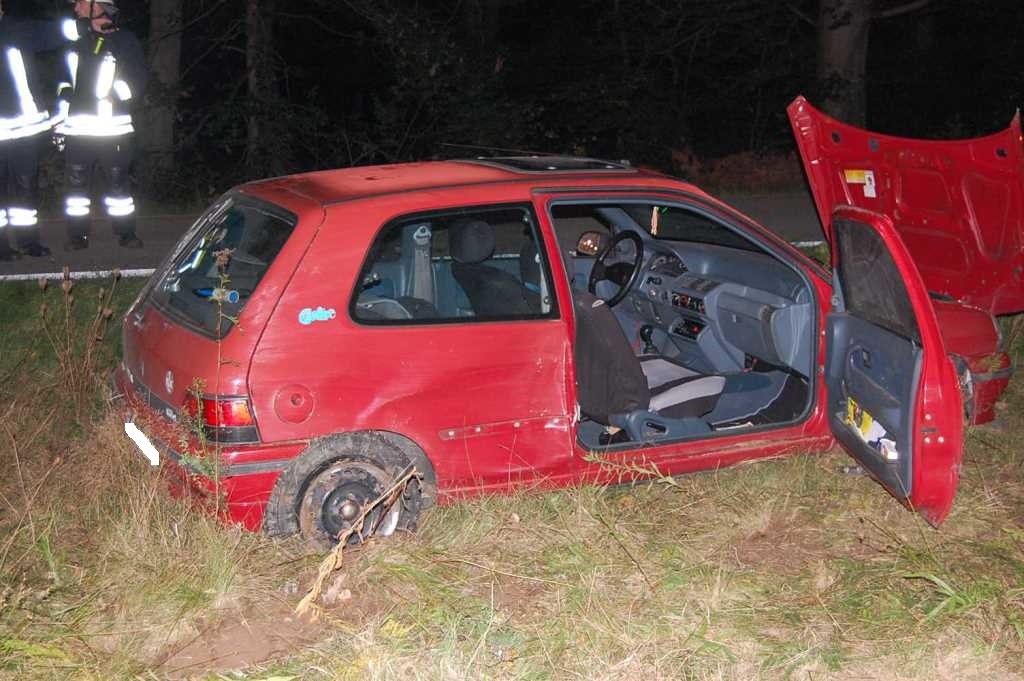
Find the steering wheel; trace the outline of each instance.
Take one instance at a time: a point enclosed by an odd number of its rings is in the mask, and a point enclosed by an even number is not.
[[[589,276],[588,287],[589,292],[595,295],[598,282],[606,279],[620,285],[619,291],[609,299],[605,301],[608,306],[614,306],[622,301],[634,285],[639,275],[643,261],[643,242],[640,236],[635,232],[626,230],[615,235],[597,255]],[[607,275],[610,267],[605,264],[608,257],[617,247],[621,243],[628,240],[634,243],[635,258],[628,275],[624,281],[611,280]]]

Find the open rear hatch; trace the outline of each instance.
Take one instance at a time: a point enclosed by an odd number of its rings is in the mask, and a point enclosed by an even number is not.
[[[881,135],[841,123],[811,106],[803,97],[796,98],[787,109],[825,234],[832,243],[831,213],[837,205],[852,205],[888,216],[910,254],[930,294],[981,308],[995,315],[1024,312],[1024,227],[1022,138],[1019,112],[1005,130],[985,137],[955,141],[932,141]]]

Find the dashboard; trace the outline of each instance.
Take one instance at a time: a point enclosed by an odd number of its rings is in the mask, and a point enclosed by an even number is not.
[[[751,358],[792,369],[805,376],[811,376],[813,355],[809,327],[813,320],[812,298],[806,284],[798,274],[771,255],[714,245],[673,242],[670,251],[667,243],[647,241],[644,246],[652,250],[637,280],[637,284],[620,306],[624,315],[634,318],[636,327],[648,323],[660,331],[659,338],[671,353],[700,372],[725,373],[744,370]]]
[[[687,272],[687,268],[680,258],[675,253],[656,253],[651,257],[648,268],[651,273],[662,274],[672,277],[680,276]]]

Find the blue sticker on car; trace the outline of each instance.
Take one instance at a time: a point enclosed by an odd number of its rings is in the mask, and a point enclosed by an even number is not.
[[[326,308],[319,306],[316,308],[305,308],[301,310],[298,316],[299,323],[303,325],[309,325],[318,321],[327,321],[335,318],[336,312],[334,308]]]

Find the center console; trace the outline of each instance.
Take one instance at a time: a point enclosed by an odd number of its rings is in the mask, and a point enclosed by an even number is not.
[[[671,332],[676,335],[691,340],[696,340],[706,326],[706,322],[699,319],[687,316],[683,316],[674,322],[671,328]]]
[[[660,271],[647,273],[641,285],[641,289],[645,294],[646,301],[634,300],[633,305],[637,312],[658,324],[662,324],[673,336],[695,342],[709,323],[705,302],[705,296],[719,286],[720,282],[702,277],[684,270],[681,274],[670,276],[665,272]]]
[[[676,291],[671,292],[671,301],[673,306],[701,313],[705,313],[705,308],[703,299],[689,294]]]
[[[690,274],[676,278],[672,285],[672,290],[669,297],[672,306],[680,316],[671,326],[671,332],[675,335],[691,340],[696,340],[708,323],[704,316],[706,312],[704,296],[718,286],[719,282]]]

